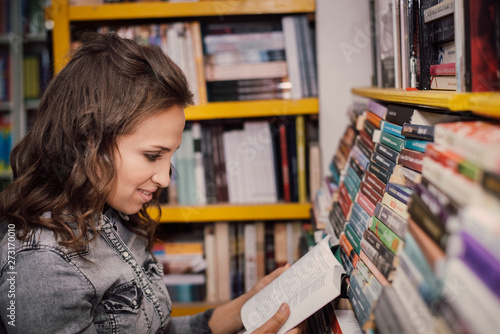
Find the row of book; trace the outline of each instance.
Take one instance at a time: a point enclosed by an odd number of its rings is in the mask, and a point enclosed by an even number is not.
[[[31,36],[45,33],[44,1],[36,0],[17,0],[20,2],[21,18],[22,16],[21,24],[22,34],[25,36]],[[12,19],[11,12],[14,0],[0,0],[0,36],[6,35],[12,32]]]
[[[293,263],[312,246],[315,244],[312,225],[298,221],[288,222],[216,222],[212,224],[206,224],[194,233],[189,231],[189,238],[178,237],[183,234],[176,233],[176,241],[168,240],[154,244],[154,254],[162,265],[165,283],[173,301],[197,301],[218,302],[227,301],[235,298],[251,289],[263,277],[277,268],[287,263]]]
[[[10,81],[11,83],[10,75],[11,71],[10,70],[10,61],[9,52],[6,50],[0,50],[0,101],[10,101],[11,97],[11,88]]]
[[[0,119],[0,173],[7,173],[11,170],[10,165],[10,153],[12,145],[12,136],[11,131],[12,125],[10,119],[7,115],[3,115]]]
[[[433,89],[475,92],[488,91],[498,91],[500,87],[500,42],[500,6],[497,0],[445,0],[441,1],[429,0],[373,0],[371,4],[372,36],[374,66],[376,67],[374,84],[382,88],[415,88],[421,90]]]
[[[439,114],[399,105],[384,105],[370,100],[367,106],[356,106],[350,110],[350,123],[331,162],[331,177],[325,181],[337,185],[324,187],[324,191],[333,190],[330,194],[331,204],[326,230],[336,235],[339,239],[343,264],[349,276],[348,296],[360,326],[366,330],[376,330],[381,333],[403,332],[414,333],[440,332],[467,333],[493,332],[499,325],[491,310],[497,309],[499,304],[500,252],[498,248],[500,237],[498,233],[500,204],[498,186],[500,171],[500,126],[472,118],[468,114],[454,115]]]
[[[272,120],[255,120],[239,122],[194,122],[183,131],[183,143],[172,159],[172,163],[175,168],[170,185],[160,201],[164,203],[187,205],[201,205],[225,202],[236,204],[257,203],[275,203],[279,201],[292,202],[306,202],[308,198],[308,182],[308,177],[312,177],[319,164],[319,155],[311,155],[310,152],[319,150],[317,145],[306,138],[315,138],[315,123],[303,116],[298,116]],[[308,163],[313,168],[307,168]]]
[[[206,23],[201,27],[199,22],[187,22],[150,24],[127,26],[105,26],[98,28],[99,33],[116,32],[119,36],[135,40],[142,43],[159,45],[185,73],[191,88],[194,92],[195,104],[201,104],[207,102],[276,99],[298,99],[306,97],[317,96],[317,79],[313,33],[306,15],[291,15],[271,21]]]

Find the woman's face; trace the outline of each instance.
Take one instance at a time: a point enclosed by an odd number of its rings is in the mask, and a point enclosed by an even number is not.
[[[137,125],[136,129],[132,133],[118,137],[117,144],[114,154],[117,171],[116,185],[107,198],[106,203],[116,210],[128,214],[135,214],[141,209],[143,205],[151,200],[154,193],[159,187],[163,188],[168,186],[170,182],[170,163],[173,152],[181,145],[182,135],[185,124],[184,109],[178,106],[174,106],[146,119]]]

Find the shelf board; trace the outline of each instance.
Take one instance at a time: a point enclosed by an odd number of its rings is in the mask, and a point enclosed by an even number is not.
[[[140,3],[122,3],[93,6],[81,6],[69,8],[69,21],[76,21],[122,20],[131,19],[150,19],[154,18],[179,17],[217,16],[222,17],[226,15],[274,14],[278,14],[311,12],[315,12],[315,4],[314,0],[253,0],[255,1],[241,0],[235,1],[208,1],[177,3],[154,2]]]
[[[269,100],[247,101],[223,102],[213,102],[201,105],[192,106],[185,109],[186,120],[204,120],[211,119],[234,118],[259,117],[276,117],[292,115],[309,114],[318,114],[318,98],[307,98],[299,100]]]
[[[223,303],[214,303],[200,302],[186,303],[174,302],[172,306],[172,312],[171,317],[183,316],[192,315],[203,312],[209,309],[215,308]]]
[[[29,100],[25,100],[25,108],[28,109],[38,109],[40,103],[40,99],[27,99]]]
[[[452,111],[470,111],[474,114],[487,117],[500,119],[500,93],[495,92],[475,93],[463,93],[451,91],[409,91],[393,89],[382,89],[371,87],[367,88],[352,88],[352,94],[383,101],[400,103],[449,109]]]
[[[353,88],[352,91],[353,94],[377,100],[400,103],[448,109],[452,111],[465,111],[469,110],[468,100],[472,95],[472,93],[461,93],[446,91],[433,91],[429,90],[421,91],[409,91],[398,89],[393,89],[389,88],[383,89],[371,87],[366,88]]]
[[[13,175],[13,173],[11,169],[10,168],[7,170],[0,170],[0,179],[12,179]]]
[[[203,206],[161,206],[161,216],[159,221],[163,223],[173,223],[227,221],[256,220],[283,220],[310,219],[310,213],[311,203],[277,203],[275,204],[268,204],[256,205],[246,204],[242,205],[224,204],[219,204]],[[151,209],[149,213],[153,217],[157,217],[158,213],[156,209]]]

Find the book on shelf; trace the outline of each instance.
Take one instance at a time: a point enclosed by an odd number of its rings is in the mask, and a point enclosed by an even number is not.
[[[247,332],[250,333],[271,318],[279,307],[281,303],[286,302],[290,307],[290,316],[277,333],[284,333],[299,324],[319,309],[336,298],[340,295],[344,270],[332,252],[330,242],[331,236],[327,236],[282,274],[243,305],[241,312],[242,321]]]
[[[456,91],[457,89],[457,80],[456,76],[452,75],[431,75],[430,89],[437,90],[443,90]]]
[[[424,23],[428,23],[446,16],[453,14],[455,9],[455,1],[453,0],[445,0],[440,2],[435,5],[424,10]]]

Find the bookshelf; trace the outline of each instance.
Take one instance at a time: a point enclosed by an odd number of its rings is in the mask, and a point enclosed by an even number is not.
[[[48,65],[48,47],[42,1],[28,9],[26,1],[11,1],[9,6],[1,9],[9,8],[10,27],[3,26],[4,31],[0,32],[0,50],[8,58],[7,81],[4,77],[0,78],[6,81],[1,84],[8,94],[5,100],[0,100],[0,113],[10,119],[10,136],[11,146],[18,142],[26,133],[30,117],[28,111],[37,110],[39,102],[39,96],[25,97],[27,85],[40,93],[43,85],[32,84],[34,76],[39,84],[42,76],[50,77],[49,71],[43,72],[41,57],[42,51],[47,55],[45,65]],[[24,67],[26,58],[32,56],[37,58],[38,64],[26,71]],[[7,169],[0,171],[0,179],[7,182],[13,177],[9,166]],[[8,6],[5,1],[2,6]],[[10,152],[10,148],[3,151]]]
[[[491,92],[477,93],[467,93],[443,91],[434,91],[430,90],[424,91],[409,91],[398,89],[384,89],[372,87],[365,88],[361,87],[356,87],[351,90],[353,94],[364,97],[382,101],[406,104],[427,107],[446,109],[453,111],[471,111],[475,114],[482,116],[500,119],[500,93]]]
[[[311,205],[308,203],[277,203],[279,204],[257,205],[235,205],[218,204],[203,206],[161,206],[161,215],[159,221],[163,223],[192,222],[234,221],[251,220],[306,220],[310,218],[310,211]],[[152,210],[151,213],[154,218],[158,215],[157,210]]]
[[[72,27],[96,26],[101,23],[106,24],[125,24],[129,22],[171,22],[175,20],[217,20],[224,23],[224,17],[232,16],[253,18],[257,15],[267,15],[274,17],[289,14],[315,14],[315,0],[225,1],[205,1],[180,3],[156,2],[119,3],[94,6],[71,6],[68,0],[54,1],[47,11],[47,15],[54,22],[53,35],[54,72],[59,72],[66,64],[71,42]],[[226,202],[204,205],[162,205],[159,221],[166,224],[174,224],[204,223],[217,225],[224,224],[235,225],[240,221],[250,222],[255,221],[275,222],[292,221],[309,221],[311,205],[308,201],[299,203],[291,202],[279,202],[271,204],[230,204]],[[319,101],[315,96],[299,99],[278,99],[220,102],[203,102],[185,109],[186,120],[191,122],[204,121],[230,121],[235,118],[240,122],[253,119],[283,119],[295,116],[310,116],[316,119],[319,109]],[[214,306],[218,303],[197,303],[175,303],[173,316],[193,314]],[[157,210],[150,210],[151,217],[159,216]]]

